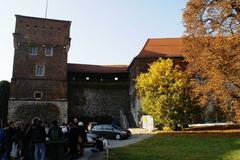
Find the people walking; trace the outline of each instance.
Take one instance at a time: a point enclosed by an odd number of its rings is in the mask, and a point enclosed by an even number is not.
[[[49,141],[50,139],[49,144],[49,156],[50,160],[63,160],[64,156],[64,147],[63,134],[62,130],[58,125],[57,121],[56,120],[54,121],[53,122],[52,128],[51,126],[48,133]]]
[[[29,132],[31,139],[32,144],[33,142],[34,148],[34,160],[46,160],[46,149],[45,142],[46,136],[44,126],[43,128],[40,124],[40,119],[38,118],[34,118],[33,121],[33,123]]]
[[[84,145],[86,141],[87,141],[86,136],[85,128],[83,122],[79,122],[78,125],[78,129],[79,135],[78,139],[79,151],[79,155],[82,156],[83,156],[84,152]]]
[[[75,160],[77,157],[78,152],[77,151],[78,140],[79,134],[78,127],[72,123],[70,123],[69,126],[69,137],[68,141],[69,145],[69,154],[70,160]]]
[[[3,127],[3,125],[4,124],[0,123],[0,158],[1,160],[5,160],[6,158],[6,151],[5,147],[6,137],[6,133]]]

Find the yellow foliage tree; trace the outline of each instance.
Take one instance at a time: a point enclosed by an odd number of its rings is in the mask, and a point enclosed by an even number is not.
[[[186,60],[189,62],[188,69],[189,74],[201,77],[200,80],[195,80],[193,84],[193,90],[194,96],[198,97],[202,106],[206,106],[209,101],[214,101],[219,108],[229,115],[235,112],[235,119],[240,122],[240,48],[240,0],[189,0],[183,14],[184,24],[186,28],[184,42],[184,49],[187,53]]]
[[[173,61],[170,59],[160,59],[152,64],[149,69],[147,73],[143,73],[139,75],[136,79],[136,86],[137,92],[141,99],[141,104],[144,112],[154,117],[154,122],[157,124],[162,124],[175,130],[177,125],[184,126],[184,124],[188,124],[191,118],[191,114],[193,110],[191,105],[191,101],[188,90],[189,83],[187,75],[181,71],[179,67],[174,65]]]

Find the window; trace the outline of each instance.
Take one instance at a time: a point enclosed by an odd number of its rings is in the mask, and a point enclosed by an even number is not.
[[[97,125],[93,127],[92,130],[97,131],[98,131],[102,130],[102,126],[101,125]]]
[[[113,127],[111,126],[103,126],[103,129],[106,130],[113,130]]]
[[[37,47],[36,46],[32,46],[31,49],[31,55],[37,55]]]
[[[45,56],[52,56],[53,54],[53,47],[46,47],[45,50]]]
[[[118,81],[118,77],[115,77],[114,80],[117,81]]]
[[[42,99],[42,92],[40,91],[35,91],[34,94],[34,98],[40,100],[38,99]]]
[[[45,72],[45,66],[43,65],[36,65],[35,75],[38,76],[44,76]]]

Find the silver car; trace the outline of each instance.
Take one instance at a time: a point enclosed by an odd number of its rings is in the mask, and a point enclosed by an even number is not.
[[[129,130],[125,130],[119,127],[120,126],[114,126],[116,125],[112,126],[111,124],[99,124],[101,125],[96,125],[92,128],[91,133],[93,133],[99,136],[101,136],[105,138],[111,139],[115,139],[120,140],[118,139],[123,139],[127,138],[131,136],[131,132]]]

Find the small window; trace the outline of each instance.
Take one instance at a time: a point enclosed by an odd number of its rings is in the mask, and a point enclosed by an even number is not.
[[[35,72],[36,76],[44,76],[45,72],[45,66],[43,65],[36,65],[36,71]]]
[[[45,50],[45,56],[52,56],[53,54],[53,47],[46,47]]]
[[[36,46],[32,46],[31,49],[31,55],[37,55],[37,50],[38,50]]]
[[[40,91],[35,91],[34,94],[34,98],[39,100],[42,99],[42,92]]]

